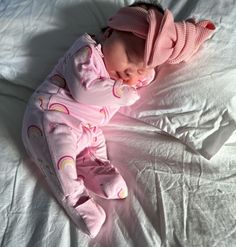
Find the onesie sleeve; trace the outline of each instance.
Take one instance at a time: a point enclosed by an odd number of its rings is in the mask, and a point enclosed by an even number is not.
[[[96,105],[101,106],[126,106],[131,105],[136,102],[139,98],[136,88],[127,85],[122,83],[122,81],[116,81],[106,77],[101,77],[101,68],[99,67],[103,61],[101,55],[95,57],[93,48],[89,46],[85,46],[73,55],[68,54],[65,59],[63,73],[68,87],[73,98],[77,101],[84,104]]]
[[[155,79],[156,73],[155,69],[152,69],[144,78],[139,80],[136,86],[136,90],[137,89],[147,86]]]

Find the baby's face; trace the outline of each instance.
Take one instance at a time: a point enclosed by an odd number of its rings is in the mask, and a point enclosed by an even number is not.
[[[120,79],[124,81],[124,83],[131,85],[135,85],[138,81],[146,76],[151,70],[144,67],[143,57],[144,57],[145,40],[142,39],[136,36],[131,33],[125,32],[121,32],[113,30],[111,34],[106,38],[102,45],[102,48],[104,56],[104,60],[106,68],[109,74],[112,79],[116,80]]]

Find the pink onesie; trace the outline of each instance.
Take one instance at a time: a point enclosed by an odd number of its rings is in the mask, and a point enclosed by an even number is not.
[[[39,88],[34,92],[29,101],[24,117],[22,135],[24,144],[29,155],[41,170],[59,202],[65,209],[76,225],[83,227],[93,237],[97,234],[105,219],[105,211],[90,198],[89,190],[102,197],[112,199],[121,199],[127,196],[128,190],[125,182],[119,172],[110,162],[107,157],[105,139],[99,126],[106,124],[121,106],[126,106],[135,103],[139,98],[136,88],[124,84],[120,81],[115,81],[110,78],[103,61],[103,55],[101,49],[101,45],[97,43],[87,33],[78,39],[61,59]],[[138,88],[146,85],[154,79],[154,72],[138,83]]]

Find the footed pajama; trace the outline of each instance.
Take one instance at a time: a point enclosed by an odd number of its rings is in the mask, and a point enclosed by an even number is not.
[[[107,123],[110,119],[121,106],[133,104],[139,98],[136,89],[110,79],[103,63],[100,46],[87,34],[76,41],[66,54],[58,63],[51,73],[31,97],[24,116],[22,135],[27,152],[43,173],[47,181],[60,204],[64,207],[71,219],[80,227],[84,226],[84,230],[92,237],[96,236],[105,220],[105,211],[90,196],[89,191],[108,199],[122,199],[128,195],[128,190],[125,182],[117,169],[108,160],[105,141],[102,131],[99,127]]]

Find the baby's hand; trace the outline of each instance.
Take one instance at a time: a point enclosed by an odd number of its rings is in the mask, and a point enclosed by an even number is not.
[[[114,86],[113,91],[114,96],[116,96],[118,98],[122,99],[125,105],[131,105],[136,102],[139,98],[139,94],[137,92],[136,88],[133,86],[131,86],[123,82],[123,80],[117,80]]]

